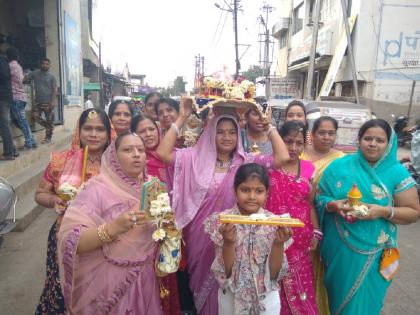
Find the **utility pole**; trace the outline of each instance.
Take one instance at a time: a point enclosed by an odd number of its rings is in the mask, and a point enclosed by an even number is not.
[[[224,3],[227,5],[229,9],[225,9],[219,5],[220,4],[215,3],[215,6],[221,10],[229,12],[231,12],[233,16],[234,35],[235,41],[235,79],[237,79],[239,75],[240,67],[239,47],[238,38],[238,14],[239,4],[240,0],[233,0],[233,7],[224,0]]]
[[[354,57],[352,44],[351,39],[351,35],[349,26],[348,22],[347,9],[346,1],[345,0],[341,0],[342,13],[343,17],[343,21],[346,33],[348,45],[348,51],[350,59],[351,69],[352,67],[353,87],[356,98],[357,103],[361,103],[360,102],[358,91],[357,73],[356,70]]]
[[[235,44],[235,62],[236,68],[235,75],[235,79],[238,79],[240,67],[239,55],[238,40],[238,20],[237,16],[238,8],[238,4],[239,0],[233,0],[234,7],[233,8],[234,24]]]
[[[313,17],[313,24],[312,41],[311,45],[310,58],[308,70],[307,83],[307,90],[306,97],[308,100],[312,100],[316,97],[313,92],[313,83],[315,64],[316,51],[319,26],[320,13],[321,9],[321,0],[315,0],[315,5]]]
[[[265,79],[265,89],[266,99],[268,100],[270,96],[270,71],[271,67],[270,54],[270,43],[271,45],[270,36],[270,32],[268,26],[268,21],[269,13],[273,12],[273,7],[269,5],[264,5],[262,9],[265,13],[265,20],[261,14],[259,18],[261,20],[260,21],[264,28],[264,42],[263,40],[264,46],[264,59],[263,63]]]
[[[103,90],[103,76],[102,57],[102,53],[101,42],[99,42],[99,84],[100,88],[99,93],[99,101],[100,103],[99,108],[103,109],[105,108]]]
[[[413,79],[412,85],[410,97],[409,106],[407,116],[408,119],[410,119],[412,106],[414,93],[416,85],[416,81],[414,80]]]

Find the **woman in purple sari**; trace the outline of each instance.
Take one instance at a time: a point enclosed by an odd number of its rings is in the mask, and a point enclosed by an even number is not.
[[[275,127],[269,126],[267,136],[271,141],[273,149],[273,155],[268,156],[260,155],[256,156],[244,152],[240,139],[239,128],[237,121],[233,116],[225,115],[217,116],[212,119],[195,146],[173,152],[178,132],[191,112],[185,108],[185,101],[180,110],[180,115],[162,140],[157,150],[157,154],[163,162],[170,165],[173,170],[172,197],[172,206],[174,210],[178,227],[183,228],[183,236],[186,243],[186,253],[190,278],[190,287],[193,293],[195,305],[199,314],[206,315],[214,315],[218,313],[218,284],[210,270],[211,265],[215,257],[214,246],[208,234],[204,232],[203,222],[210,214],[233,207],[236,203],[233,182],[236,171],[242,164],[254,162],[269,167],[279,167],[289,159],[288,151],[284,144]]]

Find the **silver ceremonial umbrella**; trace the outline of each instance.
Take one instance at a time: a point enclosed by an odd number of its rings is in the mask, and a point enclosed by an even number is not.
[[[0,236],[9,232],[13,229],[16,224],[16,209],[17,197],[16,193],[14,189],[4,178],[0,177]],[[13,220],[6,219],[9,213],[13,208]]]

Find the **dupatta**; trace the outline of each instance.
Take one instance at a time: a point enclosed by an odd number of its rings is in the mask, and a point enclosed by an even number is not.
[[[223,182],[227,189],[232,191],[228,195],[234,195],[229,197],[236,203],[236,198],[233,191],[233,178],[238,167],[244,163],[253,161],[254,156],[244,152],[241,140],[239,126],[235,118],[230,115],[222,115],[212,119],[204,130],[195,146],[190,148],[177,150],[175,153],[175,158],[172,195],[172,205],[175,212],[176,220],[178,227],[182,228],[192,221],[204,201],[209,189],[214,173],[214,169],[217,158],[216,140],[217,124],[222,119],[231,119],[235,124],[237,129],[238,135],[237,147],[233,155],[231,167],[229,171],[225,176]],[[218,211],[224,210],[220,208]]]

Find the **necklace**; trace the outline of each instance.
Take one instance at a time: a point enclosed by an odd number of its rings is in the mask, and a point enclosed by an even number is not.
[[[218,159],[216,161],[216,168],[224,169],[228,169],[230,167],[232,160],[232,159],[229,160],[225,162],[226,161],[222,161]]]

